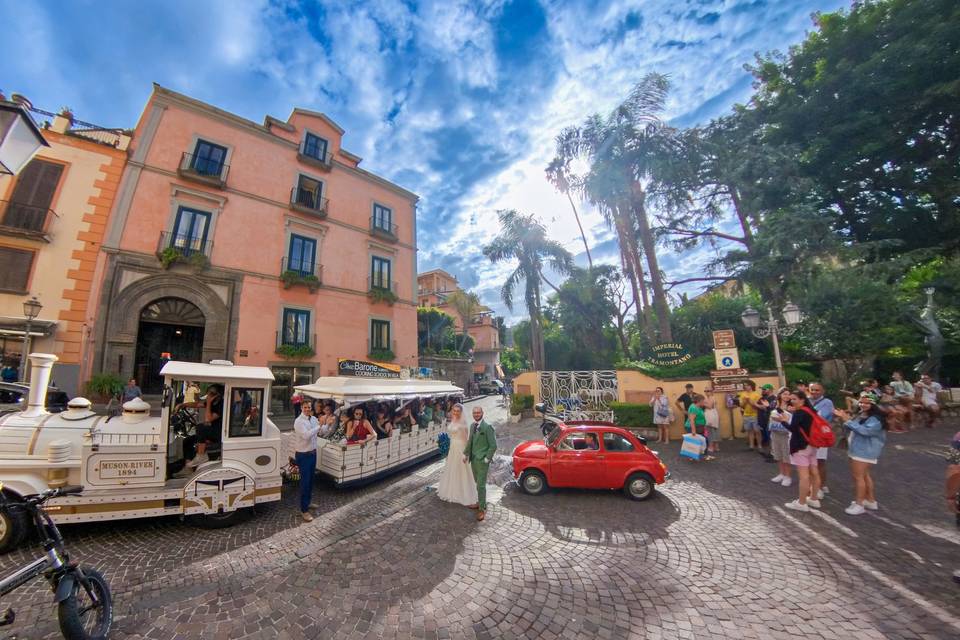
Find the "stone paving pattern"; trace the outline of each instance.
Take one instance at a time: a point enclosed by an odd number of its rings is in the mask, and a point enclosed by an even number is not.
[[[768,482],[776,468],[738,442],[723,442],[720,461],[696,464],[678,459],[679,444],[658,445],[674,479],[648,502],[630,502],[620,493],[564,490],[528,497],[507,481],[507,459],[498,460],[493,500],[484,523],[477,523],[468,509],[439,501],[429,487],[437,481],[440,463],[431,463],[361,490],[338,491],[324,484],[315,491],[321,514],[313,523],[301,524],[295,506],[295,487],[284,487],[285,499],[230,530],[197,530],[173,518],[63,527],[72,556],[104,570],[117,601],[113,638],[144,639],[199,638],[709,638],[953,638],[960,636],[960,589],[949,578],[959,565],[960,533],[941,502],[945,450],[955,426],[888,437],[888,447],[875,474],[880,511],[853,518],[843,513],[852,492],[844,451],[831,452],[830,493],[820,513],[800,514],[782,508],[797,492]],[[39,581],[3,601],[17,610],[16,638],[59,638],[50,595]],[[484,400],[505,451],[536,432],[536,424],[507,425],[495,399]],[[28,547],[0,558],[0,570],[7,571],[36,553]]]

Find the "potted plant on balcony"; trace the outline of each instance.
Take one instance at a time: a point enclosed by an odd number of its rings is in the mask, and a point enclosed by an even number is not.
[[[277,355],[287,360],[302,361],[315,355],[314,349],[308,344],[302,344],[298,345],[290,344],[284,344],[277,347],[275,351]]]
[[[199,273],[209,266],[209,259],[202,253],[194,252],[185,260],[192,268],[195,273]]]
[[[372,287],[368,292],[368,297],[372,302],[377,303],[384,302],[391,306],[400,299],[393,291],[376,287]]]
[[[392,350],[388,349],[378,349],[376,348],[369,351],[368,356],[372,361],[387,362],[392,362],[396,357]]]
[[[164,269],[169,269],[172,265],[183,257],[181,251],[177,248],[169,245],[159,252],[158,257]]]
[[[285,289],[289,289],[296,285],[301,284],[307,287],[311,293],[315,293],[320,288],[321,284],[320,280],[315,274],[303,274],[297,271],[291,270],[285,270],[280,277]]]

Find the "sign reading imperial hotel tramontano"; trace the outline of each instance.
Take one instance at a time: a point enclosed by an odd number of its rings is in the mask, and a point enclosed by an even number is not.
[[[379,363],[341,358],[338,361],[338,374],[344,376],[383,378],[401,378],[401,366],[389,363]]]
[[[664,343],[653,347],[652,354],[647,360],[653,364],[660,366],[673,366],[681,364],[691,359],[691,355],[681,343]]]

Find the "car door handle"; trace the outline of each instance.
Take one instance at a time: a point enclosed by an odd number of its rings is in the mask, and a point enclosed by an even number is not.
[[[599,459],[605,459],[605,456],[603,455],[597,455],[596,458]]]

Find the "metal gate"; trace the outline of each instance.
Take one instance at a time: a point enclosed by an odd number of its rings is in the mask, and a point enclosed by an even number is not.
[[[548,408],[561,415],[563,420],[594,420],[613,421],[613,412],[608,405],[618,400],[618,387],[616,371],[539,371],[540,399]]]

